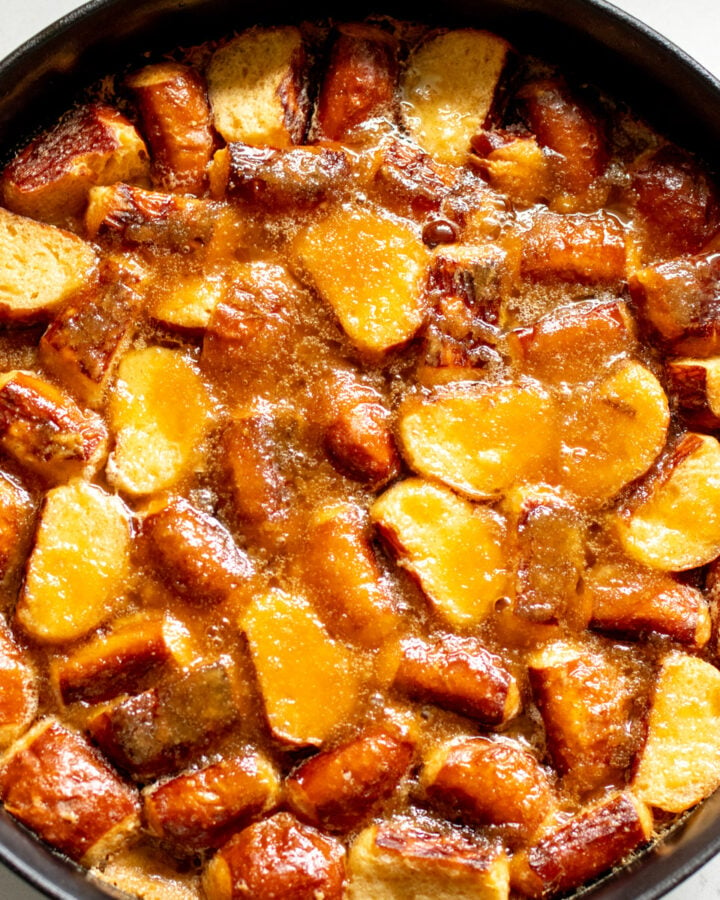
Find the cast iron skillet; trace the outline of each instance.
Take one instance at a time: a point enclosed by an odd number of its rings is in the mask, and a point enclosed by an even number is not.
[[[627,102],[664,134],[711,161],[720,142],[720,83],[679,49],[631,17],[601,0],[443,0],[439,8],[420,14],[424,22],[489,28],[510,39],[518,48],[554,61]],[[326,0],[305,0],[300,14],[297,4],[282,0],[264,0],[261,8],[244,0],[91,0],[23,45],[0,64],[0,164],[4,162],[35,133],[54,122],[95,78],[125,69],[149,50],[152,56],[176,46],[186,46],[252,25],[331,17],[337,6]],[[720,851],[720,791],[702,805],[657,846],[617,872],[574,894],[598,900],[653,900],[666,893]],[[0,859],[54,900],[103,900],[127,896],[102,884],[45,847],[0,810]],[[419,18],[417,0],[344,0],[340,15],[343,21],[379,12],[407,19]]]

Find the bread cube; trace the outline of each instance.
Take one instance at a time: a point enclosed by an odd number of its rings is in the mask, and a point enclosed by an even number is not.
[[[139,801],[136,790],[124,783],[102,757],[80,734],[68,729],[53,717],[42,720],[7,752],[0,762],[0,795],[8,812],[53,847],[83,865],[89,866],[100,862],[108,855],[134,839],[139,830]]]
[[[207,169],[215,144],[215,137],[205,83],[197,71],[191,67],[172,62],[163,62],[148,66],[130,75],[126,82],[136,98],[144,131],[151,149],[153,182],[161,190],[185,192],[200,195],[207,185]]]
[[[550,780],[534,755],[517,743],[508,739],[500,740],[483,737],[471,737],[452,740],[432,750],[425,762],[421,780],[427,796],[442,812],[471,825],[509,825],[525,838],[532,835],[556,807],[556,800]]]
[[[565,306],[538,321],[534,326],[510,332],[511,351],[529,375],[549,384],[581,384],[595,379],[606,371],[618,358],[636,350],[637,341],[633,319],[625,301],[614,300],[601,303],[580,302]]]
[[[1,179],[3,205],[14,212],[55,225],[68,225],[83,213],[89,189],[94,185],[109,185],[119,182],[146,184],[149,174],[149,157],[144,143],[131,122],[114,108],[102,103],[92,103],[75,109],[53,128],[29,144],[3,171]]]
[[[670,420],[668,399],[659,381],[649,369],[634,360],[622,360],[613,367],[604,378],[590,388],[579,388],[563,405],[563,423],[561,435],[560,483],[582,500],[601,503],[611,499],[625,486],[647,472],[665,447]]]
[[[69,395],[33,373],[20,370],[14,370],[0,375],[0,446],[24,467],[37,474],[47,483],[56,484],[77,476],[92,477],[104,464],[107,454],[108,436],[104,421],[93,412],[82,410]]]
[[[520,710],[520,694],[515,678],[504,666],[500,658],[488,651],[477,637],[446,634],[427,640],[420,638],[407,638],[401,642],[402,657],[394,681],[395,687],[417,701],[430,703],[477,720],[488,726],[498,726],[513,718]]]
[[[345,877],[345,850],[339,841],[299,821],[288,812],[282,812],[242,830],[228,841],[209,862],[202,877],[206,900],[254,900],[259,897],[303,897],[327,900],[340,900],[345,896],[343,888]]]
[[[545,153],[534,136],[494,128],[481,130],[471,138],[472,153],[468,160],[496,192],[506,195],[516,208],[532,207],[540,202],[547,202],[553,196],[554,190],[549,154]]]
[[[184,626],[170,615],[147,611],[116,620],[108,631],[93,638],[67,656],[55,658],[51,664],[51,682],[63,705],[79,701],[94,702],[108,700],[123,693],[137,693],[146,685],[147,679],[175,666],[179,668],[189,664],[193,659],[190,636]]]
[[[308,127],[309,111],[306,77],[306,55],[300,30],[292,25],[283,27],[249,29],[216,50],[207,69],[208,91],[215,128],[227,142],[239,141],[250,144],[280,147],[301,143]]]
[[[277,434],[277,424],[273,416],[264,411],[254,412],[250,410],[244,415],[240,415],[233,419],[222,434],[221,445],[231,494],[233,511],[240,521],[253,524],[272,523],[284,520],[288,514],[291,495],[289,483],[280,463],[276,438]]]
[[[620,864],[622,860],[651,839],[653,828],[652,815],[642,802],[627,791],[610,795],[576,815],[565,824],[553,829],[526,850],[516,855],[511,862],[511,886],[523,895],[532,898],[543,898],[567,891]]]
[[[153,688],[132,696],[124,697],[96,708],[86,722],[86,729],[93,740],[116,767],[141,782],[163,775],[177,772],[187,765],[188,761],[208,747],[216,737],[231,728],[239,715],[232,681],[228,669],[220,663],[208,663],[173,674]]]
[[[630,561],[616,562],[600,562],[585,572],[583,591],[591,606],[591,627],[596,630],[631,638],[644,637],[653,633],[668,636],[674,641],[698,648],[705,647],[711,636],[711,620],[707,601],[701,591],[662,572],[633,565]]]
[[[69,391],[94,410],[103,405],[107,389],[122,355],[128,348],[134,332],[138,298],[135,292],[120,283],[102,286],[88,297],[66,305],[54,319],[41,338],[39,346],[42,363]]]
[[[247,639],[261,692],[268,724],[275,738],[287,744],[301,746],[320,746],[332,736],[333,730],[352,716],[360,702],[364,679],[358,657],[341,643],[332,639],[305,598],[275,589],[264,595],[257,594],[242,617],[240,625]],[[331,683],[332,687],[332,703],[317,703]]]
[[[657,475],[627,508],[619,512],[615,519],[616,530],[625,552],[633,559],[645,565],[665,571],[682,571],[698,567],[715,559],[720,553],[720,445],[714,436],[686,433],[664,461]]]
[[[720,430],[720,355],[705,359],[699,358],[678,358],[668,360],[665,367],[665,373],[669,383],[669,392],[677,400],[683,420],[692,429],[696,428],[714,431]]]
[[[180,854],[221,846],[243,824],[272,808],[277,801],[279,793],[279,781],[277,773],[269,761],[259,753],[253,751],[240,756],[226,756],[219,761],[152,786],[143,792],[143,812],[150,834],[175,846]]]
[[[371,648],[376,648],[399,627],[399,615],[395,598],[381,571],[369,540],[368,528],[359,507],[346,504],[319,511],[308,527],[303,562],[304,581],[330,633],[344,639]]]
[[[347,205],[339,207],[307,226],[295,239],[292,252],[300,269],[332,309],[353,344],[364,353],[379,355],[409,341],[420,327],[425,316],[425,305],[420,284],[427,258],[427,252],[414,227],[408,222],[377,208]],[[327,254],[328,245],[333,247],[333,254]]]
[[[77,291],[93,280],[97,264],[97,256],[91,245],[69,232],[12,213],[0,206],[0,254],[3,260],[3,279],[0,288],[0,321],[21,321],[47,318]]]
[[[173,486],[199,460],[201,444],[206,435],[211,411],[211,402],[208,392],[197,371],[181,351],[163,347],[151,346],[126,353],[118,367],[116,381],[109,406],[109,418],[116,440],[107,468],[108,478],[115,487],[132,496],[141,496],[155,493]]]
[[[498,844],[469,840],[461,834],[440,834],[407,820],[398,819],[369,826],[359,834],[351,847],[348,864],[350,877],[347,892],[348,900],[406,900],[411,897],[415,900],[507,900],[509,893],[508,861],[504,849]]]
[[[581,599],[581,587],[586,566],[586,550],[587,524],[577,510],[557,493],[533,489],[520,492],[518,508],[515,515],[517,536],[517,594],[513,608],[515,614],[532,622],[545,623],[564,623],[576,630],[586,627],[589,615],[588,604]]]
[[[389,729],[375,728],[338,747],[324,751],[302,763],[285,782],[285,790],[290,806],[303,818],[318,826],[330,831],[348,831],[363,823],[373,812],[380,809],[384,800],[391,796],[411,765],[414,754],[414,744],[409,735],[393,734]]]
[[[536,652],[529,660],[529,674],[534,698],[542,716],[545,727],[548,751],[555,767],[563,776],[566,785],[582,793],[624,782],[624,772],[632,761],[640,740],[636,701],[638,671],[626,654],[613,654],[609,647],[579,642],[557,641]]]
[[[283,148],[271,147],[258,147],[235,141],[216,153],[214,158],[212,174],[212,192],[216,198],[224,197],[235,203],[248,205],[252,210],[260,208],[277,213],[290,213],[305,212],[345,192],[351,171],[349,159],[343,150],[322,146],[310,146]]]
[[[417,143],[440,161],[460,165],[465,162],[470,146],[470,139],[483,124],[492,106],[497,86],[510,50],[509,45],[499,37],[484,31],[467,28],[433,33],[412,51],[400,84],[403,124]]]
[[[33,523],[32,519],[34,508],[30,496],[14,481],[0,472],[0,584],[17,571],[24,562]]]
[[[219,272],[202,272],[198,274],[189,274],[165,284],[154,284],[151,311],[152,317],[163,326],[181,333],[203,334],[209,326],[215,310],[229,292],[228,281],[232,275]]]
[[[139,245],[155,251],[168,250],[184,255],[209,243],[218,213],[208,202],[189,196],[148,190],[120,182],[111,185],[94,187],[89,191],[87,207],[84,218],[86,234],[91,238],[110,238],[120,245]]]
[[[708,662],[678,651],[672,651],[663,658],[647,723],[647,735],[631,786],[634,793],[648,805],[673,813],[683,812],[711,794],[720,784],[720,736],[716,725],[720,711],[720,672]]]
[[[63,643],[83,636],[116,613],[122,604],[124,583],[128,573],[130,538],[128,511],[120,499],[85,481],[75,480],[48,492],[41,510],[33,549],[28,562],[25,580],[15,611],[16,620],[31,637],[40,642]]]
[[[506,565],[506,524],[502,517],[488,507],[474,504],[443,487],[415,477],[394,485],[377,499],[371,508],[372,520],[395,556],[399,565],[406,569],[417,582],[440,617],[456,627],[481,623],[492,612],[495,601],[505,594],[509,586]]]
[[[530,280],[544,282],[548,281],[609,284],[621,282],[626,278],[626,234],[624,225],[611,214],[603,210],[592,214],[571,213],[565,215],[543,210],[535,215],[529,228],[520,234],[521,246],[521,274]]]
[[[253,572],[252,565],[245,553],[237,547],[229,531],[216,519],[193,506],[181,497],[171,497],[167,503],[159,509],[150,511],[142,520],[142,534],[150,564],[166,583],[186,600],[198,605],[216,603],[227,599],[245,585]]]
[[[720,254],[711,253],[651,263],[634,271],[629,278],[631,293],[641,317],[657,341],[670,345],[676,354],[704,358],[720,354],[720,321],[714,300],[720,291]]]
[[[374,184],[381,194],[384,204],[398,212],[418,216],[440,211],[444,199],[449,195],[452,173],[414,143],[403,138],[390,137],[380,145],[379,158],[374,176]]]
[[[662,144],[640,155],[632,167],[628,199],[634,210],[636,224],[643,235],[643,249],[646,258],[653,259],[673,257],[700,251],[718,227],[718,193],[707,173],[703,171],[698,161],[682,150],[668,144]]]
[[[397,54],[397,42],[389,33],[378,27],[350,23],[337,26],[326,69],[321,81],[314,123],[314,135],[317,139],[352,142],[361,138],[363,130],[373,126],[386,128],[396,121],[399,109],[396,94],[398,73]]]
[[[566,84],[560,80],[547,78],[530,82],[522,86],[518,94],[519,103],[528,125],[542,147],[547,148],[550,167],[556,187],[552,201],[553,208],[563,211],[588,211],[596,209],[605,202],[608,187],[597,182],[605,172],[608,159],[606,141],[599,121],[585,104],[570,92]]]
[[[34,669],[13,636],[11,631],[3,621],[0,625],[0,750],[3,750],[21,735],[32,723],[37,713],[38,705],[38,680]]]
[[[557,459],[559,430],[555,400],[542,388],[533,382],[523,383],[470,384],[456,383],[437,389],[429,396],[410,395],[400,408],[398,428],[401,450],[409,466],[421,476],[438,480],[473,499],[491,499],[506,491],[516,483],[551,479]]]
[[[324,446],[335,467],[344,475],[374,488],[378,488],[397,475],[399,467],[399,459],[390,425],[390,413],[383,404],[357,398],[357,403],[348,397],[346,401],[338,404],[337,413],[325,430]]]

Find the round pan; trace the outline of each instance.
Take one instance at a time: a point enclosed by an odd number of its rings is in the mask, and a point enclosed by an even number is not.
[[[423,21],[452,26],[468,25],[497,31],[520,49],[551,60],[627,103],[662,133],[711,162],[714,150],[720,143],[720,83],[681,50],[627,14],[600,0],[444,0],[439,11],[424,13]],[[155,55],[177,46],[190,45],[252,25],[298,21],[298,7],[283,0],[264,0],[260,19],[257,5],[235,0],[92,0],[28,41],[0,64],[0,164],[4,164],[32,135],[53,123],[99,76],[126,69],[145,51]],[[660,844],[628,865],[575,894],[597,900],[654,900],[664,895],[720,851],[720,791],[674,829]],[[0,859],[46,895],[57,900],[103,900],[126,897],[55,854],[0,810]],[[417,5],[409,0],[346,0],[340,17],[345,21],[377,12],[405,19],[417,19]],[[308,20],[331,17],[337,6],[323,0],[305,0],[301,19]]]

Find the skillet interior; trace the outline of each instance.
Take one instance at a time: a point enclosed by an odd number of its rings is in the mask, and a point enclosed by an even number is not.
[[[625,101],[660,132],[712,162],[714,149],[720,144],[720,83],[677,48],[629,16],[600,0],[445,0],[440,9],[423,13],[422,20],[456,26],[471,25],[497,31],[523,50],[556,62]],[[90,84],[105,73],[119,71],[152,47],[153,54],[180,45],[191,45],[250,25],[296,21],[298,5],[282,0],[264,0],[261,19],[255,5],[229,0],[92,0],[23,45],[0,64],[0,163],[6,162],[33,134],[54,122]],[[720,851],[720,791],[674,829],[659,845],[616,873],[573,895],[600,900],[653,900],[663,895]],[[0,810],[0,858],[53,900],[103,900],[127,896],[89,879],[87,874],[53,853]],[[351,0],[342,6],[343,21],[378,12],[405,19],[417,18],[417,6],[407,0],[384,0],[383,4]],[[302,20],[330,18],[335,5],[324,0],[309,0],[302,6]]]

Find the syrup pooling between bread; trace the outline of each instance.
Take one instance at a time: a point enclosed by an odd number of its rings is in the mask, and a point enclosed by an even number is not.
[[[506,898],[559,896],[619,866],[720,785],[720,680],[715,616],[720,548],[719,346],[720,228],[716,187],[698,161],[597,92],[480,29],[439,30],[386,21],[256,28],[116,75],[11,160],[2,173],[0,316],[0,567],[5,615],[0,627],[0,794],[8,811],[50,845],[112,884],[143,900]]]

